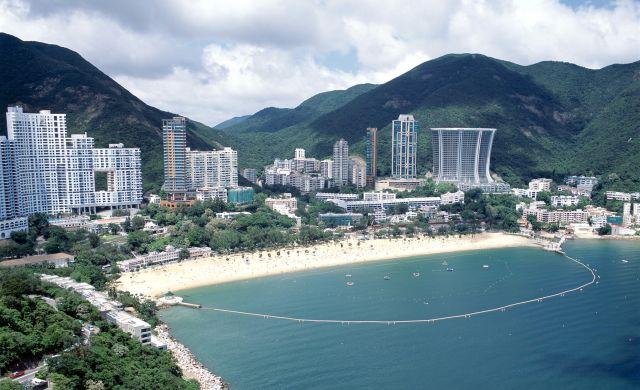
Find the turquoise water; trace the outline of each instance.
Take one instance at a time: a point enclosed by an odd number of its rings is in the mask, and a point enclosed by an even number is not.
[[[224,377],[234,389],[289,388],[297,389],[354,388],[415,389],[427,388],[466,389],[488,388],[497,389],[623,389],[640,388],[640,242],[590,241],[572,241],[565,245],[566,252],[598,270],[599,283],[572,294],[495,313],[434,323],[390,325],[372,324],[355,325],[299,323],[176,307],[161,312],[162,319],[172,327],[175,337],[189,347],[204,365]],[[485,309],[569,289],[592,280],[587,270],[559,255],[532,248],[514,248],[439,255],[326,269],[206,287],[180,292],[190,302],[230,309],[306,318],[398,320],[435,317]],[[345,286],[348,280],[354,281],[353,287]]]

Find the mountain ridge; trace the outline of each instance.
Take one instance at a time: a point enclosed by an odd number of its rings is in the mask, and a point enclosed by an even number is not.
[[[256,127],[245,126],[241,133],[236,133],[239,156],[246,156],[242,164],[258,166],[267,163],[272,156],[289,156],[297,143],[309,149],[308,154],[323,157],[330,154],[332,144],[339,137],[347,138],[356,154],[363,154],[365,128],[371,126],[380,128],[380,172],[387,175],[390,145],[390,122],[402,113],[414,114],[423,128],[419,137],[419,169],[421,175],[431,168],[430,138],[426,130],[430,127],[497,127],[492,169],[497,174],[513,184],[520,184],[533,176],[596,172],[600,174],[615,173],[630,177],[634,183],[640,183],[639,174],[634,174],[628,165],[640,156],[634,149],[638,144],[630,144],[626,154],[618,154],[618,159],[607,159],[612,165],[592,163],[594,157],[606,156],[616,150],[615,146],[602,142],[618,123],[627,123],[619,133],[613,132],[615,138],[639,133],[640,111],[634,107],[640,76],[640,62],[611,65],[595,70],[564,62],[545,61],[525,66],[477,54],[450,54],[428,61],[389,81],[362,93],[334,110],[324,113],[310,123],[298,123],[270,131],[269,138]],[[626,94],[630,95],[619,103],[617,119],[595,122],[617,98]],[[270,137],[272,146],[264,146],[255,153],[247,153],[243,146],[266,142]],[[233,126],[226,131],[234,132]]]
[[[129,147],[141,148],[144,190],[158,190],[162,180],[162,145],[161,120],[177,115],[148,105],[72,50],[60,46],[30,41],[23,41],[9,34],[0,33],[0,81],[3,87],[0,91],[0,106],[5,107],[17,104],[22,105],[27,112],[36,112],[43,109],[49,109],[53,112],[67,114],[68,134],[85,132],[95,139],[96,146],[103,147],[110,143],[122,143]],[[198,122],[189,120],[188,141],[191,147],[206,149],[222,146],[226,136]],[[0,134],[6,134],[6,121],[0,121]]]

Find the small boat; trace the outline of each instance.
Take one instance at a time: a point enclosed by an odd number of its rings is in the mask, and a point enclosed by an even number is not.
[[[382,279],[386,280],[390,280],[392,278],[388,275],[387,275]]]
[[[354,284],[355,283],[350,281],[345,284],[348,286],[353,286]]]
[[[413,272],[413,274],[411,274],[415,277],[419,277],[420,276],[420,272]]]
[[[621,262],[624,263],[628,263],[629,261],[625,259],[622,259]]]
[[[445,260],[446,261],[443,261],[442,265],[447,266],[448,264],[449,263]]]
[[[484,264],[486,265],[481,266],[486,269],[487,268],[489,268],[489,265],[488,265]]]
[[[451,272],[455,271],[454,270],[453,268],[446,268],[446,271]]]
[[[349,278],[353,276],[351,274],[347,274],[346,273],[345,277]]]

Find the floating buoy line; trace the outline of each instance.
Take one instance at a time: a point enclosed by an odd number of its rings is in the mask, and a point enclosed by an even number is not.
[[[508,309],[532,303],[538,303],[556,297],[561,296],[578,291],[583,291],[584,288],[596,283],[596,273],[592,268],[580,261],[565,254],[563,256],[586,269],[591,275],[590,281],[573,288],[561,291],[556,293],[529,299],[497,307],[471,312],[446,316],[421,319],[395,320],[368,320],[346,319],[321,319],[301,318],[235,310],[206,306],[201,307],[200,309],[210,311],[269,319],[289,321],[301,323],[325,323],[349,325],[350,324],[384,324],[389,325],[419,323],[434,323],[440,321],[464,318],[495,312],[503,312]]]

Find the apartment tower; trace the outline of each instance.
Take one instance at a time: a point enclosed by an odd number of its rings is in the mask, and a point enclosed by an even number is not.
[[[177,194],[184,196],[191,189],[188,178],[186,148],[186,118],[182,117],[174,117],[173,119],[163,119],[163,135],[164,157],[164,179],[163,190],[169,194],[171,198],[175,198]]]
[[[336,142],[333,147],[333,156],[332,175],[335,185],[340,187],[349,184],[349,151],[348,142],[342,138]]]
[[[397,179],[406,179],[415,178],[417,174],[417,161],[416,157],[417,151],[417,138],[418,124],[412,115],[399,115],[398,119],[392,122],[392,176]]]
[[[433,155],[433,176],[437,182],[445,182],[475,184],[489,183],[493,182],[490,173],[490,160],[493,140],[496,129],[490,128],[431,128]]]
[[[378,128],[370,128],[372,127],[366,129],[366,185],[369,187],[374,187],[375,183],[375,179],[377,175],[377,148],[378,144],[377,133]]]

